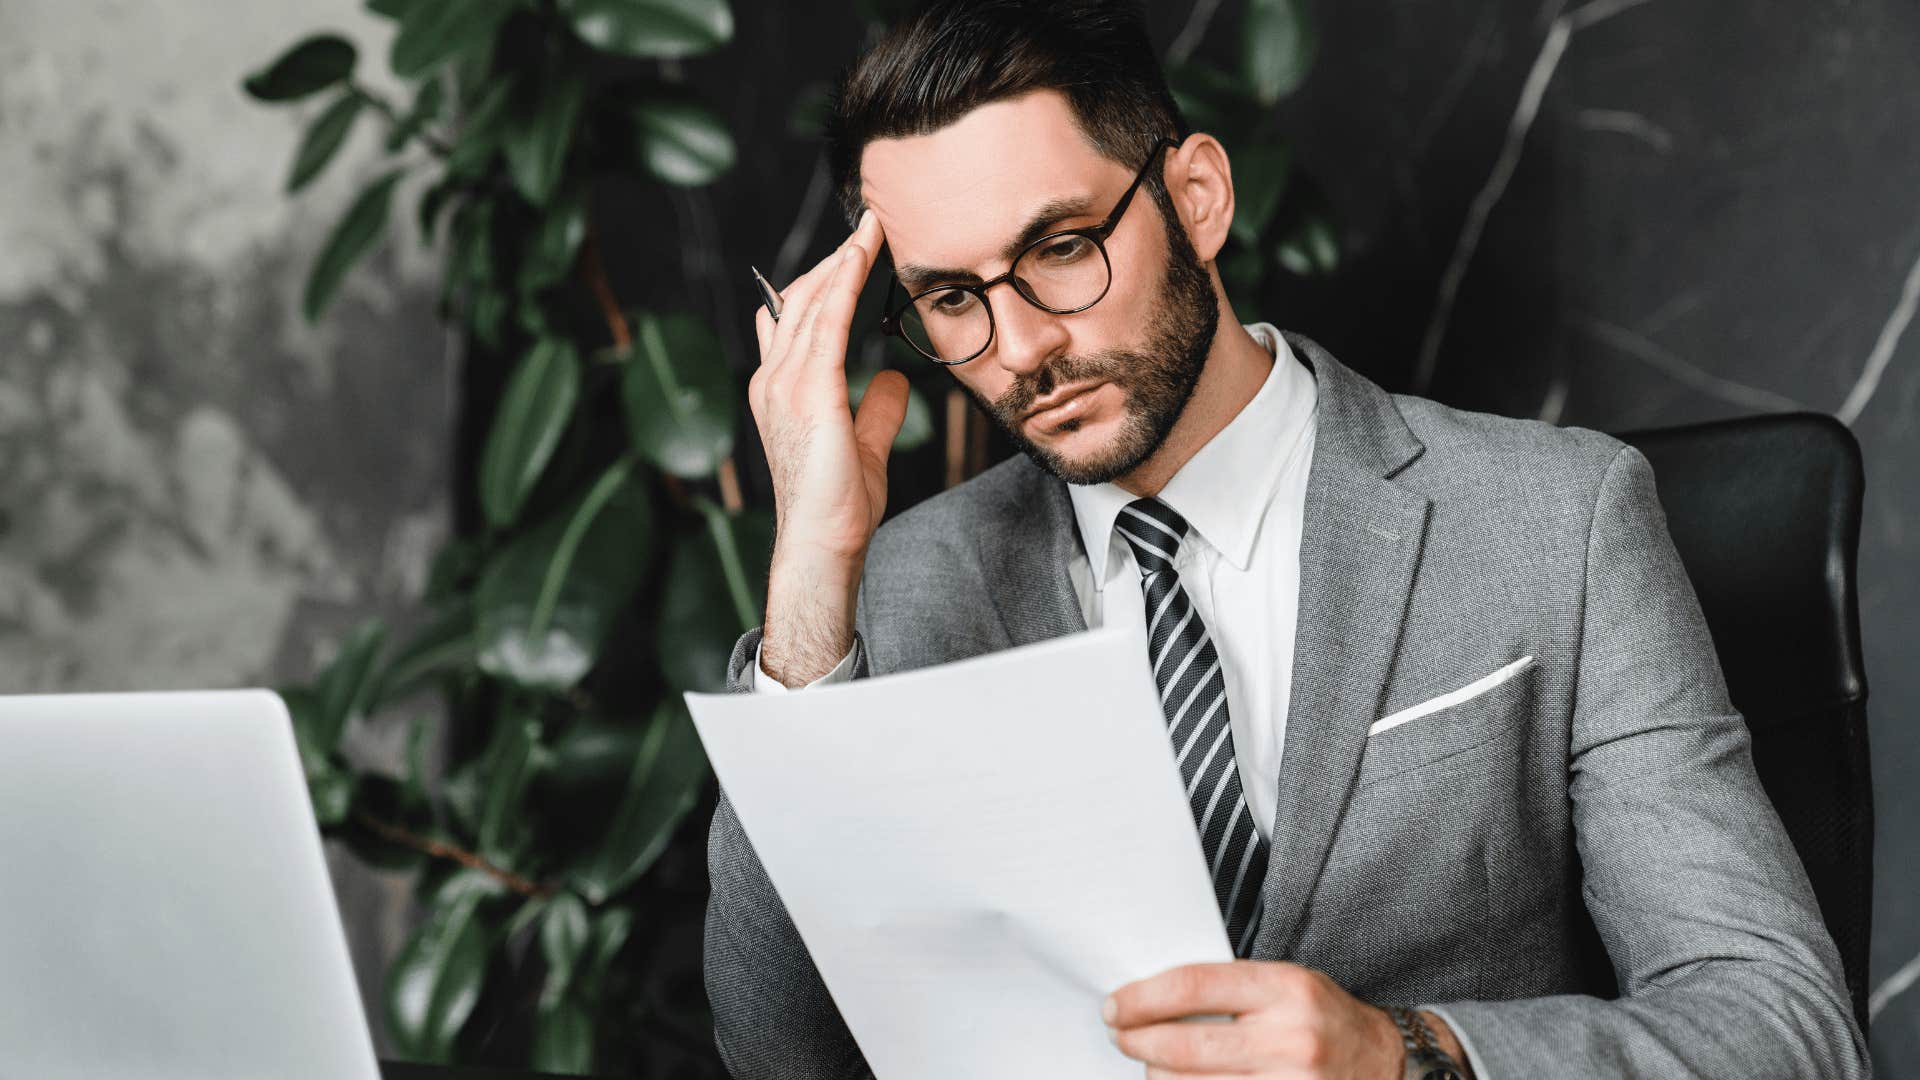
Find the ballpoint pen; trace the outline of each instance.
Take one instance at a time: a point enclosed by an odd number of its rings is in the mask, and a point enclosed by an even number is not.
[[[782,307],[781,298],[771,285],[758,270],[750,265],[752,271],[754,283],[760,294],[764,304],[775,321],[779,319]]]

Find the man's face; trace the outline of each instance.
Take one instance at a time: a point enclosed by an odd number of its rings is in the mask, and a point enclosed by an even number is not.
[[[1008,283],[989,292],[994,322],[993,344],[974,360],[949,368],[962,387],[1034,462],[1066,482],[1091,485],[1124,476],[1154,453],[1181,414],[1204,364],[1218,321],[1218,301],[1208,275],[1174,222],[1171,236],[1144,186],[1104,244],[1113,267],[1111,286],[1097,305],[1073,314],[1052,314],[1028,303]],[[1008,269],[1004,250],[1022,235],[1098,224],[1113,209],[1141,163],[1120,164],[1095,152],[1078,129],[1064,95],[1039,91],[977,108],[933,134],[875,141],[866,147],[861,162],[862,194],[882,225],[893,264],[906,277],[914,267],[969,270],[976,278],[909,280],[912,292],[952,280],[989,280]],[[1052,414],[1033,416],[1036,407],[1084,385],[1092,388]],[[1066,212],[1035,217],[1047,205]],[[1164,166],[1165,150],[1152,167]]]

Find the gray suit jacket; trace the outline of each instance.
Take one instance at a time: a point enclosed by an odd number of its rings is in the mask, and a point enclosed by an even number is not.
[[[1317,443],[1308,480],[1290,707],[1262,925],[1252,955],[1317,967],[1363,1000],[1444,1006],[1491,1077],[1857,1077],[1869,1074],[1868,1055],[1804,870],[1755,774],[1745,722],[1732,705],[1694,592],[1672,545],[1646,458],[1605,433],[1463,411],[1383,390],[1298,333],[1285,337],[1318,379]],[[858,598],[859,677],[935,665],[1086,629],[1066,569],[1080,541],[1065,486],[1019,455],[888,520],[874,536]],[[705,974],[721,1049],[736,1077],[792,1080],[870,1075],[730,805],[723,797],[712,824]],[[1537,661],[1490,691],[1368,736],[1374,721],[1461,687],[1528,654]],[[741,637],[729,659],[729,688],[748,691],[759,628]],[[1580,946],[1591,918],[1611,967]]]

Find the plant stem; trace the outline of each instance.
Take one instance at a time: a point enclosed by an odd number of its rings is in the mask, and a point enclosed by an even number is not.
[[[349,91],[364,102],[381,112],[392,127],[398,127],[402,122],[400,115],[388,101],[357,83],[349,83]],[[451,147],[423,128],[415,132],[415,136],[437,156],[442,159],[448,158],[452,152]]]
[[[356,821],[385,840],[420,852],[431,857],[446,859],[494,877],[515,893],[531,897],[542,898],[554,895],[557,891],[554,887],[542,885],[491,863],[472,851],[414,833],[400,826],[377,819],[364,810],[354,814]]]
[[[630,352],[633,341],[632,328],[613,291],[600,254],[597,224],[590,216],[577,265],[577,274],[595,297],[616,349],[623,353]],[[729,454],[719,465],[718,479],[722,503],[729,513],[738,513],[744,506],[733,457]],[[662,476],[677,503],[684,506],[686,501],[684,489],[674,476]]]
[[[599,251],[597,223],[590,216],[581,248],[578,265],[579,275],[595,296],[615,347],[624,353],[630,348],[632,341],[631,328],[611,288]]]
[[[758,622],[739,549],[729,517],[704,497],[696,500],[706,519],[708,529],[716,547],[731,600],[743,632],[754,627]]]

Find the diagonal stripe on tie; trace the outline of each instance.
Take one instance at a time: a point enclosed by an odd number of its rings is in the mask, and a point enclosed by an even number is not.
[[[1155,497],[1140,498],[1124,507],[1115,527],[1132,548],[1141,573],[1147,613],[1149,662],[1215,894],[1236,956],[1245,956],[1257,932],[1262,910],[1260,895],[1268,860],[1268,843],[1259,836],[1243,793],[1235,760],[1223,669],[1206,627],[1179,580],[1174,561],[1189,527],[1182,517]]]

